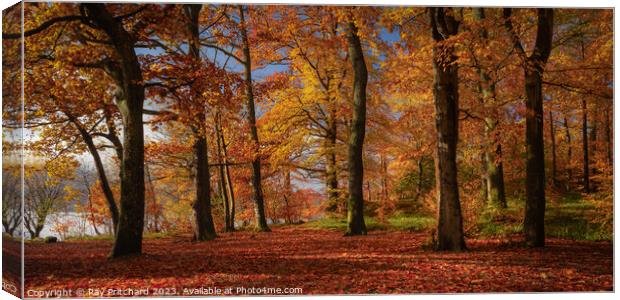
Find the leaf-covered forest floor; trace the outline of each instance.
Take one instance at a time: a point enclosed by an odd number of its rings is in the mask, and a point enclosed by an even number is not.
[[[428,250],[429,232],[418,232],[375,230],[363,237],[343,237],[341,231],[305,228],[301,226],[275,227],[271,233],[238,232],[221,234],[215,241],[193,243],[185,236],[145,239],[143,256],[114,260],[106,259],[111,246],[110,240],[69,241],[52,244],[26,243],[26,290],[118,288],[173,288],[175,295],[188,295],[189,288],[212,287],[224,289],[232,286],[234,295],[237,287],[302,288],[302,294],[341,294],[476,292],[561,291],[610,291],[613,287],[613,248],[610,242],[577,241],[549,238],[546,248],[528,249],[519,244],[517,235],[509,239],[467,239],[469,251],[462,253],[444,253]]]

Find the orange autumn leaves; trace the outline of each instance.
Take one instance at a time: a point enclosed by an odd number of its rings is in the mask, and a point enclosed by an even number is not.
[[[204,287],[236,287],[241,284],[247,287],[302,287],[302,294],[394,294],[466,292],[610,291],[613,287],[612,244],[606,244],[550,239],[547,249],[528,249],[498,240],[468,240],[472,251],[460,253],[439,253],[423,250],[422,246],[427,240],[426,233],[398,232],[373,232],[367,237],[342,238],[340,231],[278,228],[269,234],[248,232],[224,233],[217,239],[209,243],[193,243],[182,236],[146,240],[145,246],[146,255],[129,260],[113,261],[105,258],[110,241],[75,241],[56,244],[26,244],[26,255],[37,259],[26,260],[26,289],[37,290],[95,288],[131,288],[154,289],[160,287],[175,288],[182,295],[183,290]]]
[[[192,139],[189,127],[195,127],[208,134],[210,161],[214,166],[224,160],[217,157],[215,116],[219,113],[236,191],[241,198],[240,213],[251,215],[248,163],[259,156],[267,174],[264,191],[277,191],[285,175],[284,168],[293,168],[293,191],[303,191],[310,184],[315,191],[323,192],[329,155],[335,153],[335,165],[340,191],[347,190],[346,142],[349,138],[353,74],[348,59],[342,23],[352,20],[359,29],[369,70],[367,139],[365,145],[365,194],[370,201],[389,200],[380,211],[390,211],[396,202],[415,191],[415,186],[407,186],[407,192],[398,191],[418,169],[418,162],[430,163],[435,146],[434,109],[432,102],[431,41],[424,8],[378,7],[256,6],[248,8],[247,23],[252,58],[260,144],[253,143],[250,138],[241,68],[238,60],[243,55],[239,43],[239,22],[229,6],[206,5],[200,15],[203,60],[197,61],[187,54],[187,30],[182,7],[173,5],[113,5],[108,8],[117,16],[136,13],[123,24],[135,36],[146,92],[147,164],[151,164],[156,194],[170,192],[165,197],[185,204],[179,206],[186,210],[191,196],[164,186],[189,188]],[[31,110],[26,112],[27,123],[41,138],[28,146],[38,153],[52,152],[64,156],[78,156],[87,150],[67,116],[75,116],[95,137],[99,152],[108,153],[108,163],[115,168],[118,158],[111,153],[112,142],[107,140],[108,124],[120,129],[123,125],[117,106],[118,88],[105,70],[114,67],[117,59],[104,35],[81,21],[55,25],[26,40],[26,64],[31,71],[26,74],[25,85]],[[480,154],[494,146],[483,134],[486,117],[492,116],[498,121],[496,138],[503,146],[506,183],[517,196],[521,191],[519,183],[524,174],[523,82],[518,58],[511,47],[500,8],[487,9],[484,20],[477,20],[472,9],[466,8],[458,18],[462,20],[460,32],[446,42],[453,46],[458,57],[461,101],[459,159],[462,169],[460,181],[468,201],[476,202],[480,183]],[[602,186],[609,182],[610,172],[604,168],[610,142],[603,135],[606,119],[605,112],[611,108],[611,12],[604,10],[558,9],[555,43],[545,74],[546,111],[551,110],[560,121],[567,117],[573,158],[580,157],[578,118],[580,114],[579,100],[584,95],[592,108],[589,122],[599,127],[593,164],[605,172],[597,177]],[[27,29],[55,16],[79,14],[79,6],[65,4],[27,5]],[[534,10],[520,9],[514,12],[515,31],[528,46],[536,36],[531,23]],[[556,131],[561,175],[570,170],[579,173],[579,165],[568,160],[568,142],[560,125]],[[485,70],[495,86],[496,98],[491,101],[480,94],[479,70]],[[282,196],[274,192],[267,206],[279,207]],[[216,170],[212,169],[213,181],[217,180]],[[200,115],[205,115],[205,122],[198,122]]]

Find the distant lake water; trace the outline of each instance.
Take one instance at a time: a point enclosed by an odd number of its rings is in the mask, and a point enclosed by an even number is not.
[[[54,231],[54,226],[59,223],[69,224],[68,232],[64,235],[68,237],[75,236],[89,235],[94,236],[96,233],[92,225],[92,224],[84,213],[68,212],[64,212],[60,213],[56,213],[48,216],[44,227],[40,235],[41,239],[50,236],[57,237],[60,241],[62,238],[58,232]],[[97,228],[100,233],[105,233],[107,230],[106,226],[98,226]]]

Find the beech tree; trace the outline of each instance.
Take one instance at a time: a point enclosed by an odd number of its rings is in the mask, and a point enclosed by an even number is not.
[[[352,71],[347,52],[343,51],[342,45],[346,39],[337,32],[341,25],[335,10],[323,10],[317,7],[280,7],[272,13],[278,15],[281,20],[271,26],[270,37],[286,52],[285,63],[294,72],[283,75],[280,81],[281,88],[274,89],[268,98],[273,100],[273,108],[262,117],[264,124],[261,133],[267,144],[276,144],[270,150],[270,160],[277,164],[279,160],[294,167],[294,171],[304,173],[313,178],[319,178],[324,181],[327,198],[324,209],[330,214],[338,211],[346,205],[341,196],[345,193],[339,182],[346,172],[343,166],[344,155],[340,156],[348,134],[344,131],[345,117],[351,105],[348,101],[350,97],[350,84]]]
[[[245,75],[245,82],[248,114],[248,121],[250,125],[251,139],[255,143],[255,147],[259,148],[260,144],[256,124],[256,114],[254,100],[254,96],[252,76],[252,59],[250,49],[247,24],[245,16],[245,9],[242,5],[238,6],[239,14],[239,30],[242,44],[243,64]],[[261,179],[261,167],[260,156],[257,154],[252,163],[252,184],[254,192],[256,226],[259,231],[270,231],[266,221],[262,186]]]
[[[253,144],[253,154],[251,166],[252,170],[252,184],[255,220],[256,230],[266,232],[270,231],[265,213],[261,171],[261,147],[256,122],[257,116],[255,104],[255,84],[252,73],[256,63],[251,48],[257,46],[252,44],[256,41],[254,34],[259,31],[251,27],[258,24],[251,13],[252,9],[243,5],[224,7],[220,17],[214,21],[214,25],[211,29],[212,34],[202,40],[201,45],[211,49],[215,49],[218,53],[222,53],[232,59],[243,68],[243,76],[245,95],[246,122],[249,126],[249,136]]]
[[[512,37],[514,47],[517,52],[525,74],[526,114],[526,134],[527,156],[526,179],[526,203],[524,225],[526,243],[531,246],[539,247],[544,246],[545,240],[544,218],[545,212],[545,181],[543,129],[543,103],[542,78],[545,66],[552,48],[553,28],[553,9],[537,9],[538,20],[537,27],[536,41],[531,54],[527,55],[517,34],[514,30],[512,23],[512,9],[504,8],[505,25]]]
[[[364,219],[364,197],[363,188],[364,174],[363,153],[364,141],[366,130],[366,109],[367,101],[366,88],[368,80],[368,72],[364,58],[364,54],[358,32],[358,28],[353,20],[349,20],[346,29],[349,57],[352,63],[354,75],[353,88],[353,113],[351,123],[351,131],[349,139],[348,148],[349,194],[349,198],[347,204],[347,212],[348,228],[345,235],[366,235],[367,231]]]
[[[195,212],[196,226],[196,231],[193,237],[197,240],[207,240],[215,238],[216,234],[211,213],[211,200],[210,175],[208,163],[208,149],[206,137],[207,136],[205,127],[206,117],[205,105],[198,107],[195,114],[196,126],[192,128],[195,134],[193,147],[196,160],[196,199],[193,208]],[[189,54],[194,64],[201,64],[200,45],[200,26],[199,21],[202,4],[189,4],[184,7],[186,16],[189,20],[188,25],[189,33]],[[194,92],[193,97],[200,97],[197,92]]]
[[[486,200],[489,205],[494,207],[503,208],[507,207],[502,156],[502,150],[498,127],[499,123],[498,109],[496,107],[492,113],[483,118],[484,128],[484,133],[491,147],[483,153],[485,176],[484,175]],[[497,74],[490,75],[488,69],[481,65],[482,57],[475,60],[480,64],[476,66],[480,78],[478,83],[483,105],[486,104],[497,105],[498,100],[496,90]],[[490,40],[487,28],[485,12],[485,8],[473,8],[474,16],[477,21],[481,23],[478,29],[480,41],[486,45]],[[497,69],[490,68],[492,71]]]
[[[411,7],[348,7],[192,4],[140,5],[30,3],[24,4],[24,106],[22,111],[21,86],[3,84],[6,135],[23,129],[33,137],[24,144],[26,153],[43,153],[53,161],[66,162],[77,158],[99,178],[79,184],[87,190],[74,211],[87,214],[93,226],[112,224],[105,231],[116,235],[111,258],[142,254],[142,232],[178,232],[202,241],[251,225],[258,231],[269,231],[268,222],[289,224],[330,217],[346,225],[345,236],[367,235],[369,219],[390,227],[401,218],[423,217],[432,228],[437,251],[464,251],[467,247],[464,236],[482,235],[487,222],[512,223],[514,210],[524,213],[523,230],[528,246],[545,246],[545,196],[551,196],[554,210],[566,195],[580,194],[585,202],[597,199],[596,208],[611,204],[613,147],[613,12],[609,10]],[[5,26],[3,45],[13,57],[21,53],[19,25]],[[21,60],[4,59],[4,76],[18,82]],[[20,213],[5,210],[5,231],[15,233]],[[3,148],[16,154],[23,146],[10,138]],[[6,205],[14,205],[16,189],[6,188]],[[16,184],[17,173],[10,173],[4,185]],[[66,235],[68,223],[60,221],[58,234]],[[29,223],[33,236],[37,234],[37,221]],[[510,226],[509,234],[517,233],[519,226]],[[517,199],[526,199],[523,210]]]
[[[462,219],[457,180],[456,150],[458,139],[458,118],[459,96],[458,89],[459,85],[458,72],[453,46],[445,41],[458,33],[459,23],[454,9],[440,8],[429,8],[428,13],[431,26],[431,33],[435,44],[433,50],[433,64],[434,80],[433,91],[436,114],[436,128],[438,137],[436,169],[439,209],[438,215],[437,242],[437,250],[461,251],[466,249],[463,234]]]
[[[135,38],[124,27],[122,21],[114,17],[103,4],[82,4],[89,18],[106,33],[112,44],[120,63],[118,74],[116,78],[122,96],[117,99],[117,104],[121,113],[123,122],[123,155],[121,165],[121,193],[119,222],[114,246],[110,257],[117,257],[142,253],[142,241],[144,222],[144,135],[142,115],[144,99],[144,87],[142,79],[142,72],[135,51]]]
[[[140,12],[143,8],[123,16],[114,16],[104,4],[79,4],[79,14],[75,15],[54,16],[37,27],[25,30],[24,37],[28,37],[38,34],[57,23],[78,21],[95,26],[109,39],[109,43],[118,59],[118,64],[109,65],[111,74],[119,89],[116,103],[122,116],[123,124],[123,155],[121,163],[121,188],[120,211],[116,239],[110,257],[117,257],[142,253],[142,242],[144,207],[144,141],[142,121],[142,107],[144,100],[144,88],[140,67],[134,47],[136,42],[135,31],[145,28],[146,24],[143,19],[130,31],[124,28],[123,19]],[[3,38],[14,39],[19,38],[22,34],[3,33]]]

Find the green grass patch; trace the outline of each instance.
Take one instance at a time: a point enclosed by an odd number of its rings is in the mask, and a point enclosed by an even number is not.
[[[110,240],[114,240],[114,237],[111,235],[102,234],[104,235],[93,235],[75,236],[71,236],[66,238],[65,241],[93,241]]]
[[[391,229],[405,231],[424,231],[432,228],[436,226],[436,221],[434,217],[428,216],[419,216],[401,215],[396,216],[388,217],[389,228]]]
[[[578,240],[601,241],[611,241],[613,236],[613,229],[609,225],[598,223],[596,205],[590,200],[584,199],[579,193],[569,193],[554,201],[547,201],[547,205],[545,217],[545,228],[547,237],[551,237]],[[470,236],[485,238],[492,237],[505,237],[522,232],[523,228],[524,204],[524,199],[509,199],[507,209],[495,209],[487,208],[479,216],[475,226],[467,233]]]
[[[314,229],[324,229],[343,230],[343,231],[347,229],[347,223],[346,219],[342,218],[338,218],[328,217],[307,222],[302,225],[304,227]]]
[[[520,214],[522,210],[516,207],[510,208],[510,205],[509,208],[505,209],[490,208],[483,211],[476,222],[476,225],[467,234],[471,236],[488,237],[505,237],[522,232],[522,224]]]
[[[598,211],[594,203],[590,200],[583,199],[580,194],[569,194],[555,203],[550,203],[546,212],[545,218],[546,232],[547,236],[554,237],[577,240],[604,241],[611,241],[613,237],[613,229],[609,226],[599,223],[597,220]]]
[[[387,230],[410,231],[421,231],[429,229],[435,226],[435,219],[428,216],[414,216],[399,215],[390,217],[383,223],[379,222],[376,217],[365,217],[364,219],[366,224],[367,230]],[[302,225],[303,227],[315,229],[325,229],[346,231],[347,227],[347,220],[344,218],[327,217],[327,218],[320,219],[308,222]]]
[[[308,228],[317,229],[324,229],[339,230],[346,231],[347,227],[347,220],[344,218],[327,217],[302,224],[301,226]],[[375,218],[371,217],[364,217],[365,222],[367,230],[382,230],[387,229],[386,224],[382,224],[378,222]]]

